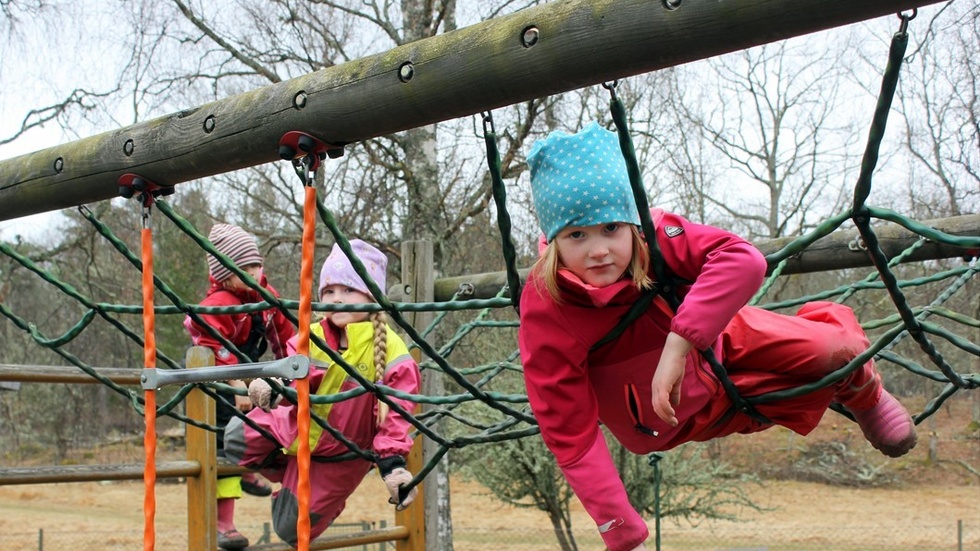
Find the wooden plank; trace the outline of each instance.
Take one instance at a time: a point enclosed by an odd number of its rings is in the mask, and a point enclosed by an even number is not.
[[[395,512],[395,521],[397,526],[407,528],[407,538],[396,542],[396,551],[426,551],[426,498],[425,485],[424,481],[418,485],[418,493],[414,502],[407,509]],[[418,474],[424,466],[423,455],[424,435],[417,435],[407,459],[407,469],[414,474]],[[421,355],[418,349],[414,348],[411,353],[416,362],[421,361]]]
[[[142,480],[144,464],[77,465],[71,466],[60,465],[8,468],[0,468],[0,486],[51,483],[75,483],[120,480]],[[157,464],[157,478],[186,478],[197,477],[201,471],[201,465],[196,461],[172,461]],[[218,463],[217,474],[240,474],[247,470],[236,465]]]
[[[0,364],[0,381],[42,383],[97,384],[103,384],[99,380],[77,367],[71,366],[18,365],[10,364]],[[98,375],[120,385],[140,385],[140,380],[142,368],[117,368],[97,367],[92,370]]]
[[[399,551],[411,551],[429,549],[439,549],[452,543],[439,541],[448,531],[443,528],[449,513],[449,481],[445,460],[432,469],[426,476],[426,482],[420,489],[419,517],[413,517],[412,522],[419,518],[424,525],[410,544],[406,543]],[[421,240],[404,241],[401,246],[402,260],[402,281],[410,302],[431,302],[433,298],[434,260],[434,249],[431,241]],[[437,370],[427,370],[422,373],[421,394],[431,396],[442,396],[445,392],[444,374]],[[417,331],[422,332],[434,318],[433,312],[409,312],[405,317]],[[421,443],[421,457],[420,466],[438,453],[438,443],[419,436]],[[431,405],[422,404],[419,413],[432,409]],[[422,359],[416,348],[413,352],[418,362]],[[414,530],[420,527],[412,525]]]
[[[402,525],[389,528],[384,528],[353,533],[328,536],[323,536],[310,542],[309,550],[316,551],[334,549],[351,548],[377,543],[393,541],[399,542],[408,537],[408,529]],[[292,551],[294,548],[285,543],[277,542],[278,543],[260,544],[247,547],[244,551]]]
[[[62,465],[15,468],[0,468],[0,486],[53,483],[70,483],[119,480],[143,480],[144,464],[138,464],[84,465],[66,466]],[[172,462],[158,463],[156,467],[158,478],[167,478],[196,477],[201,471],[201,465],[195,461],[174,461]]]
[[[813,243],[805,250],[788,260],[782,274],[787,275],[874,266],[865,250],[851,247],[859,236],[858,230],[852,228],[835,232]],[[434,301],[439,302],[449,301],[462,285],[473,290],[461,299],[486,299],[494,297],[506,283],[506,271],[441,278],[436,280],[434,285]],[[890,223],[884,223],[873,226],[880,247],[888,259],[896,256],[916,242],[919,236],[899,225]],[[954,237],[980,237],[980,214],[970,214],[948,218],[919,222]],[[904,260],[908,262],[959,257],[978,252],[933,241],[929,241]],[[765,255],[774,254],[796,239],[796,236],[756,242],[756,246]],[[527,276],[529,269],[522,269],[518,271],[523,281]],[[776,267],[770,265],[770,272]]]
[[[538,6],[214,102],[0,162],[0,221],[117,197],[119,176],[131,172],[162,185],[172,185],[278,160],[278,141],[288,131],[303,130],[333,144],[346,144],[588,86],[619,79],[759,45],[879,17],[938,2],[934,0],[744,0],[733,2],[682,2],[677,9],[666,9],[664,2],[645,0],[562,0]],[[399,79],[404,64],[412,64],[412,79]],[[525,38],[534,35],[533,45]]]

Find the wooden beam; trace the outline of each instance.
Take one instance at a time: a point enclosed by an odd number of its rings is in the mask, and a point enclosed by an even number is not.
[[[144,464],[133,464],[87,465],[66,466],[62,465],[18,468],[0,468],[0,486],[11,485],[55,483],[70,483],[115,480],[143,480]],[[186,477],[190,478],[198,476],[201,471],[201,465],[193,461],[175,461],[156,464],[157,479]]]
[[[571,90],[649,72],[742,49],[896,13],[940,0],[743,0],[727,2],[677,2],[677,9],[667,9],[663,0],[566,0],[556,1],[238,95],[108,132],[0,162],[0,221],[117,197],[119,177],[129,172],[163,185],[172,185],[278,160],[278,142],[287,131],[302,130],[333,144],[346,144]]]
[[[394,527],[369,530],[345,534],[322,536],[310,542],[309,550],[316,551],[335,549],[352,549],[358,546],[365,550],[369,544],[395,541],[400,542],[408,538],[409,530],[406,526],[394,526]],[[266,544],[258,544],[247,547],[245,551],[291,551],[295,548],[285,543],[275,542]]]
[[[0,486],[10,485],[50,483],[71,483],[116,480],[143,480],[144,464],[133,464],[76,465],[72,466],[56,465],[9,468],[0,468]],[[157,479],[172,478],[193,478],[201,475],[202,467],[198,461],[187,460],[157,463]],[[218,462],[216,473],[222,475],[241,474],[249,471],[243,467],[226,462]]]
[[[76,367],[66,366],[22,365],[0,364],[0,381],[40,383],[98,384],[103,384],[98,379]],[[98,367],[92,368],[95,373],[119,385],[140,385],[142,368],[115,368]]]
[[[839,230],[818,240],[801,252],[788,260],[782,274],[787,275],[873,266],[867,252],[862,249],[852,247],[859,235],[856,229]],[[484,299],[493,298],[507,282],[504,271],[436,279],[434,285],[434,302],[448,302],[463,285],[473,292],[460,299]],[[887,258],[892,258],[911,246],[919,239],[918,235],[896,224],[884,223],[873,226],[880,246]],[[980,235],[980,213],[920,222],[922,224],[953,236],[975,238]],[[960,257],[972,252],[966,249],[933,241],[928,241],[905,259],[906,262]],[[789,237],[757,242],[756,246],[765,255],[775,254],[797,238]],[[527,277],[528,269],[518,271],[523,281]],[[392,295],[393,300],[402,300],[402,297]],[[769,266],[770,273],[776,266]]]

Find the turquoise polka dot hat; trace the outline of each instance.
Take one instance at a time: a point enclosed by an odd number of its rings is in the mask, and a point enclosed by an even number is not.
[[[570,135],[561,131],[554,131],[545,138],[534,143],[527,158],[530,169],[533,200],[542,232],[550,242],[562,228],[570,225],[583,226],[619,222],[640,225],[639,217],[617,135],[593,121],[578,133]]]

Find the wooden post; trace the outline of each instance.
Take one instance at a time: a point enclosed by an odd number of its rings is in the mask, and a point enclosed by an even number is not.
[[[445,460],[429,473],[421,491],[423,499],[424,530],[425,550],[438,551],[451,548],[452,536],[449,497],[449,482]],[[403,242],[401,247],[402,259],[402,281],[407,302],[429,302],[433,300],[434,286],[433,265],[434,261],[433,242],[422,240]],[[442,373],[425,370],[422,374],[422,395],[437,396],[444,394],[444,382]],[[405,316],[417,330],[424,330],[433,318],[432,312],[408,312]],[[436,443],[420,437],[422,462],[427,462],[437,450]],[[420,410],[424,411],[432,406],[423,405]]]
[[[420,483],[418,489],[418,495],[413,504],[403,511],[396,511],[395,518],[396,525],[408,527],[409,532],[408,539],[396,541],[396,551],[424,551],[426,530],[425,521],[426,516],[425,483]],[[424,465],[423,456],[423,436],[419,435],[416,439],[407,459],[407,468],[411,473],[416,474],[420,472]],[[412,348],[411,353],[416,362],[421,361],[421,354],[418,348]]]
[[[216,495],[217,491],[217,448],[216,435],[211,431],[186,424],[186,447],[187,459],[199,463],[201,467],[199,476],[187,478],[188,550],[195,551],[212,551],[217,549]],[[185,398],[186,415],[190,418],[208,425],[216,425],[215,402],[199,389],[193,389]],[[188,349],[185,358],[185,365],[187,369],[211,367],[215,366],[213,353],[208,347],[194,346]]]

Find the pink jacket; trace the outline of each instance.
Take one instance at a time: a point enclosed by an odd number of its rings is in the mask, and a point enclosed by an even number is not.
[[[380,426],[376,426],[376,409],[378,401],[372,393],[366,393],[359,396],[331,404],[326,421],[362,449],[375,451],[381,458],[407,455],[412,447],[411,424],[394,410],[389,412]],[[421,378],[417,364],[409,354],[393,354],[392,338],[401,339],[389,331],[389,364],[385,366],[381,384],[411,394],[418,393]],[[255,410],[249,415],[271,415],[269,425],[277,440],[283,447],[289,447],[299,435],[297,421],[296,406],[286,401],[268,413]],[[348,447],[324,431],[311,451],[313,455],[327,457],[347,453]],[[326,344],[333,349],[338,349],[340,330],[325,320],[320,322]],[[313,365],[309,376],[311,396],[316,394],[328,371],[324,367]],[[358,356],[364,347],[373,347],[370,341],[356,337],[351,340],[349,349],[342,354],[345,359]],[[339,392],[349,391],[361,387],[355,380],[348,376],[344,380]],[[416,404],[403,399],[392,397],[405,411],[412,412]],[[296,336],[288,344],[290,355],[296,352]],[[311,340],[310,347],[316,358],[316,348]],[[327,369],[343,369],[338,365],[334,364]],[[403,342],[399,349],[405,350]]]
[[[715,345],[723,329],[759,288],[766,270],[766,260],[754,246],[737,236],[714,227],[696,224],[674,214],[652,209],[658,244],[670,272],[682,280],[695,283],[677,289],[683,301],[675,316],[660,298],[616,340],[592,352],[591,347],[610,332],[640,295],[630,280],[623,280],[603,288],[592,287],[565,270],[558,273],[564,302],[556,305],[533,270],[522,295],[519,341],[529,400],[544,439],[573,489],[596,523],[610,551],[633,549],[648,537],[647,525],[631,506],[598,426],[600,421],[634,454],[669,449],[688,441],[709,439],[719,434],[731,404],[709,366],[695,353],[689,355],[683,383],[683,400],[677,409],[678,427],[669,427],[654,414],[651,403],[651,381],[667,335],[671,330],[692,342],[698,350]]]

